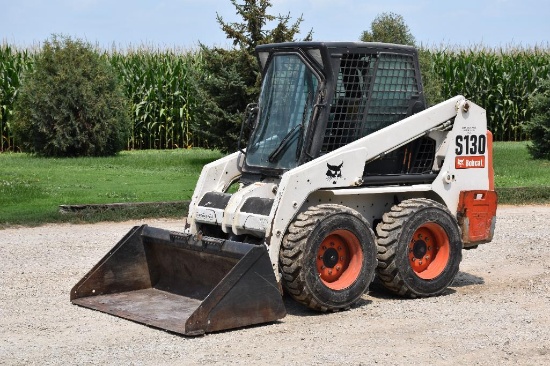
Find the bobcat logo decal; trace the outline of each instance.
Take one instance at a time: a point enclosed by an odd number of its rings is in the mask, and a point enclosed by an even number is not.
[[[334,179],[333,184],[336,184],[336,179],[342,177],[341,169],[343,165],[343,161],[340,165],[331,165],[327,163],[327,167],[328,169],[326,173],[327,179],[327,180],[331,181],[330,180]]]

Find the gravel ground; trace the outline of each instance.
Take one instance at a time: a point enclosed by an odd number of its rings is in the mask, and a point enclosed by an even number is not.
[[[233,364],[359,364],[516,365],[541,365],[550,363],[550,206],[499,207],[496,237],[493,242],[465,252],[458,277],[446,293],[438,298],[406,300],[393,297],[381,290],[375,289],[364,295],[360,303],[349,311],[327,314],[318,314],[306,310],[289,299],[284,299],[289,314],[279,322],[192,338],[187,338],[73,305],[69,301],[69,290],[131,227],[142,222],[106,223],[87,225],[50,225],[34,228],[13,228],[0,231],[0,364]],[[149,220],[148,225],[170,229],[181,229],[179,221]]]

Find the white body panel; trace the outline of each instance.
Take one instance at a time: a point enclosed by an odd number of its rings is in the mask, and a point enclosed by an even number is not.
[[[241,212],[241,208],[247,198],[252,197],[273,198],[275,194],[273,192],[273,184],[258,182],[245,187],[233,194],[226,208],[222,226],[222,230],[226,233],[232,233],[236,235],[247,233],[249,231],[264,233],[268,225],[268,218],[264,216],[260,215]]]
[[[194,225],[197,215],[204,216],[203,222],[208,222],[212,223],[223,219],[223,213],[220,218],[220,212],[204,210],[198,210],[198,204],[203,195],[208,192],[225,192],[229,187],[241,174],[241,168],[244,155],[240,152],[236,152],[223,158],[217,160],[204,166],[194,191],[191,202],[189,206],[187,223],[189,227],[187,230],[194,234],[196,233],[196,225]]]
[[[224,232],[238,235],[247,233],[265,238],[264,243],[269,247],[270,257],[276,275],[279,280],[278,262],[279,250],[284,234],[296,215],[313,205],[330,202],[343,204],[359,211],[372,224],[393,206],[395,198],[399,200],[414,197],[428,197],[445,204],[452,213],[456,213],[460,192],[466,190],[489,190],[489,152],[487,148],[480,149],[478,136],[486,136],[487,126],[485,111],[461,96],[457,96],[353,142],[285,173],[274,190],[275,182],[251,184],[233,195],[223,213],[219,210],[209,214],[197,205],[204,194],[211,191],[223,192],[238,177],[244,156],[239,152],[205,166],[197,185],[189,211],[190,232],[196,232],[196,223],[220,223]],[[393,150],[417,138],[428,134],[436,141],[436,164],[440,164],[438,177],[431,184],[399,185],[376,187],[360,187],[365,163]],[[274,198],[269,216],[255,215],[239,212],[247,197]],[[454,118],[454,123],[451,131],[440,131],[443,126],[448,126]],[[460,151],[456,142],[463,142],[468,139],[468,146],[462,144]],[[327,170],[328,165],[339,168],[338,172]],[[472,145],[477,145],[475,152]]]

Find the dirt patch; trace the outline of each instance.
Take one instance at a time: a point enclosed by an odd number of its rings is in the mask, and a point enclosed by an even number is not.
[[[352,310],[322,315],[309,311],[289,299],[284,299],[289,314],[279,322],[192,338],[186,338],[70,304],[68,291],[132,226],[143,222],[107,223],[88,225],[58,225],[0,230],[0,364],[195,364],[276,364],[293,365],[329,363],[338,364],[409,364],[478,365],[510,364],[541,365],[550,363],[550,206],[501,206],[498,211],[497,231],[493,242],[465,252],[458,277],[445,294],[435,298],[406,300],[394,297],[375,287]],[[181,220],[146,220],[149,225],[181,231]]]

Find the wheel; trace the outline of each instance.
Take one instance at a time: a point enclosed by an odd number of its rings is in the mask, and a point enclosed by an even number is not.
[[[343,309],[348,308],[361,297],[373,280],[376,267],[376,246],[374,233],[361,214],[344,206],[332,204],[322,204],[311,208],[299,215],[290,226],[284,238],[279,257],[281,266],[283,287],[294,299],[310,308],[322,311]]]
[[[387,289],[399,295],[411,298],[433,296],[440,294],[450,285],[457,273],[462,256],[462,244],[460,230],[456,220],[445,206],[428,199],[410,199],[402,202],[383,215],[383,220],[377,227],[378,262],[377,277]]]

